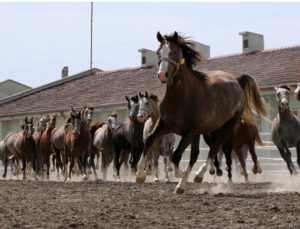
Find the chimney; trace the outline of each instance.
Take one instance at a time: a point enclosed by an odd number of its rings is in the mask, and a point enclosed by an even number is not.
[[[62,78],[68,77],[68,66],[64,66],[62,70],[61,77]]]
[[[243,54],[248,54],[256,51],[260,51],[264,50],[264,36],[260,34],[258,34],[251,32],[246,31],[244,32],[240,32],[239,35],[241,35],[243,40]]]
[[[197,50],[198,49],[203,57],[207,59],[210,58],[210,46],[194,41],[193,42],[195,45]]]
[[[158,61],[158,58],[156,52],[151,50],[145,49],[141,48],[143,49],[138,49],[139,52],[141,52],[141,67],[147,67],[153,65],[157,65]]]

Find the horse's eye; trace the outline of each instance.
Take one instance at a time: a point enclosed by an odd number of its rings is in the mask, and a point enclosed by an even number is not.
[[[144,103],[146,104],[147,107],[149,104],[149,102]]]
[[[158,61],[158,66],[160,66],[161,60]]]

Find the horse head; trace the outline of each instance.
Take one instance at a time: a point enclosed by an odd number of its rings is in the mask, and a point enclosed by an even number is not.
[[[56,125],[56,121],[57,115],[51,115],[53,116],[49,116],[49,120],[48,124],[51,129],[54,129]]]
[[[158,31],[157,36],[157,40],[161,43],[157,51],[158,59],[159,60],[158,65],[159,68],[158,73],[158,77],[162,83],[166,83],[171,86],[174,82],[178,82],[180,79],[178,75],[179,70],[184,64],[188,68],[193,71],[193,67],[194,67],[202,60],[202,56],[199,51],[195,47],[195,42],[188,40],[183,37],[179,36],[176,30],[172,35],[168,35],[162,36]]]
[[[78,137],[80,135],[81,131],[81,126],[82,122],[81,117],[81,113],[78,111],[77,111],[71,107],[70,118],[71,120],[70,121],[72,128],[72,132],[74,136],[74,137]]]
[[[276,87],[274,88],[276,92],[276,100],[280,109],[283,110],[289,110],[289,97],[290,89],[289,87],[284,85],[285,86]]]
[[[24,121],[25,121],[23,132],[26,138],[31,138],[34,131],[33,124],[33,117],[30,119],[26,118],[28,117],[26,116]]]
[[[94,107],[84,106],[81,111],[81,115],[82,119],[84,119],[87,123],[89,125],[91,124],[93,117]]]
[[[128,115],[129,119],[132,121],[136,119],[138,112],[138,95],[136,95],[132,97],[129,99],[126,95],[125,97],[127,101]]]
[[[115,113],[111,113],[113,114],[108,115],[108,126],[113,130],[116,128],[117,124],[117,114]]]
[[[294,95],[297,100],[300,101],[300,82],[299,84],[298,82],[297,87],[294,92]]]
[[[137,118],[139,122],[144,123],[153,112],[155,112],[155,107],[153,106],[157,105],[158,99],[158,97],[157,96],[152,94],[149,96],[147,92],[146,90],[144,95],[140,91],[139,94],[140,99],[139,102],[139,108]]]

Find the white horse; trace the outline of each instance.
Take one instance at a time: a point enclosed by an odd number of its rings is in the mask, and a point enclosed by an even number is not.
[[[104,124],[98,129],[96,131],[94,135],[93,146],[94,150],[97,150],[100,154],[101,152],[101,171],[103,180],[107,180],[107,169],[113,159],[114,154],[113,139],[112,141],[113,132],[117,124],[117,114],[112,114],[108,116],[108,124]]]
[[[155,176],[154,181],[158,182],[159,180],[158,175],[159,177],[158,160],[160,155],[164,157],[165,182],[169,182],[169,177],[168,173],[170,169],[170,161],[174,147],[175,141],[175,134],[171,133],[171,134],[164,135],[161,137],[156,139],[154,143],[149,150],[149,154],[152,158],[152,162],[155,172]],[[145,122],[143,136],[144,142],[154,128],[157,120],[158,120],[160,114],[159,111],[158,99],[156,95],[150,95],[150,97],[146,91],[144,95],[139,93],[140,100],[139,101],[139,112],[137,117],[140,122]]]

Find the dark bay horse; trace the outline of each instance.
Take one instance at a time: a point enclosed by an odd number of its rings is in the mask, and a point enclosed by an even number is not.
[[[50,161],[50,157],[52,153],[51,142],[51,134],[56,125],[56,121],[57,115],[51,115],[53,116],[46,115],[49,117],[49,121],[45,130],[42,134],[40,142],[41,146],[41,151],[43,155],[43,165],[46,165],[47,169],[46,173],[47,175],[47,179],[49,179]]]
[[[43,155],[42,155],[40,142],[42,134],[46,128],[47,126],[47,124],[50,118],[48,114],[46,117],[44,116],[41,117],[38,122],[34,133],[32,134],[35,143],[36,153],[36,167],[37,173],[38,175],[42,175],[43,171]]]
[[[136,180],[139,184],[146,180],[144,169],[145,169],[147,152],[156,138],[165,134],[172,132],[182,136],[177,148],[173,154],[172,160],[175,170],[179,170],[179,163],[183,153],[187,146],[191,143],[191,151],[189,164],[181,179],[176,187],[175,192],[179,194],[183,193],[188,178],[194,164],[198,158],[200,135],[204,133],[211,133],[219,128],[218,138],[211,147],[208,156],[205,166],[198,170],[195,176],[201,179],[209,164],[213,161],[222,146],[234,133],[242,115],[244,120],[253,115],[250,113],[253,108],[259,115],[265,112],[264,107],[262,105],[258,87],[253,77],[247,75],[243,75],[237,78],[229,73],[221,71],[198,72],[192,68],[201,60],[201,54],[193,48],[193,43],[179,36],[175,31],[173,35],[163,37],[158,31],[157,38],[160,43],[160,47],[157,51],[159,62],[158,78],[162,83],[166,83],[166,87],[165,94],[160,105],[160,117],[153,131],[146,140],[142,156],[138,164],[138,170],[136,174]]]
[[[129,152],[131,153],[130,164],[132,170],[136,170],[136,166],[141,155],[144,147],[143,136],[144,123],[140,123],[137,119],[138,109],[138,94],[129,99],[127,96],[125,97],[127,101],[128,114],[128,118],[122,124],[118,126],[114,132],[113,137],[113,143],[115,151],[114,161],[114,165],[116,170],[116,179],[120,181],[120,168],[123,161],[124,155]]]
[[[275,88],[276,92],[276,98],[278,105],[278,113],[276,117],[273,121],[271,133],[272,135],[272,139],[274,143],[277,147],[280,153],[280,154],[287,164],[290,174],[296,174],[298,173],[292,161],[291,154],[289,148],[296,147],[297,155],[297,163],[300,168],[300,122],[296,116],[292,112],[289,107],[289,96],[290,88],[286,86],[282,86],[278,88]]]
[[[83,153],[89,152],[90,140],[90,136],[88,126],[86,122],[82,118],[80,112],[75,110],[71,108],[72,110],[70,114],[70,122],[65,125],[64,147],[63,160],[64,165],[65,181],[68,178],[71,179],[71,175],[73,168],[75,159],[77,163],[80,170],[83,175],[83,178],[86,179],[86,175],[85,166],[82,165],[80,158]],[[69,170],[69,174],[67,178],[67,163],[69,158],[70,160]],[[86,153],[83,157],[83,162],[86,163],[87,159]]]

